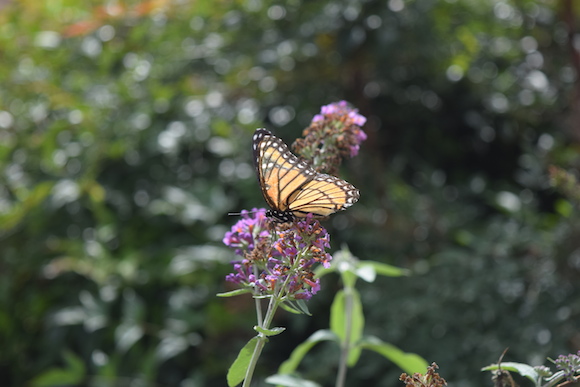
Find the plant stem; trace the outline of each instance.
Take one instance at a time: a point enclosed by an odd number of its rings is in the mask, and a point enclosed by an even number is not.
[[[258,325],[262,327],[263,322],[261,299],[257,298],[254,298],[256,306],[257,320]],[[258,269],[257,264],[253,266],[254,275],[258,278]]]
[[[267,338],[263,334],[259,333],[258,336],[258,341],[254,350],[252,357],[248,366],[242,387],[249,387],[251,384],[252,377],[258,360],[265,345]]]
[[[336,387],[344,387],[346,378],[347,366],[348,358],[350,350],[351,344],[352,314],[353,303],[352,294],[352,288],[345,286],[345,336],[344,341],[341,345],[341,353],[340,357],[338,374],[337,376]]]
[[[253,375],[257,362],[266,343],[269,339],[263,334],[258,332],[258,341],[254,350],[248,366],[242,387],[250,387],[251,382]],[[268,329],[277,308],[279,304],[277,303],[279,302],[276,297],[271,297],[267,312],[265,317],[263,321],[264,322],[260,321],[260,327]],[[255,301],[259,301],[258,299]]]

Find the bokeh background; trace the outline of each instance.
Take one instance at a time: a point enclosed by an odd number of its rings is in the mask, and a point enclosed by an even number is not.
[[[226,212],[264,206],[251,161],[251,136],[256,127],[267,127],[291,144],[322,105],[345,99],[369,119],[364,128],[369,137],[359,156],[344,163],[340,175],[361,190],[361,202],[326,222],[335,250],[345,243],[356,256],[412,269],[413,276],[358,283],[364,304],[366,332],[437,363],[450,386],[490,386],[492,381],[479,368],[497,361],[504,348],[510,348],[504,360],[546,364],[546,358],[580,350],[580,228],[576,185],[560,191],[550,184],[550,165],[574,175],[579,168],[579,5],[573,0],[338,0],[240,1],[172,0],[130,1],[14,0],[0,9],[0,386],[220,386],[239,349],[253,335],[254,313],[250,298],[219,299],[214,294],[230,289],[223,279],[234,256],[220,241],[235,220]],[[313,317],[278,314],[276,324],[289,329],[269,342],[256,371],[256,385],[279,366],[299,341],[328,326],[329,307],[340,280],[325,276],[322,292],[309,302]],[[349,371],[347,385],[395,386],[401,370],[374,353],[364,353],[358,365]],[[334,383],[338,351],[332,345],[316,347],[301,367],[302,375],[328,387]]]

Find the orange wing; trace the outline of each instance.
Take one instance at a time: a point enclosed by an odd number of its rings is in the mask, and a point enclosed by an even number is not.
[[[255,132],[253,140],[254,160],[260,186],[265,200],[272,209],[270,215],[284,221],[292,220],[296,217],[304,217],[309,213],[319,217],[329,215],[337,211],[345,209],[355,203],[359,197],[359,191],[353,186],[345,181],[333,176],[316,172],[305,162],[300,160],[291,152],[283,141],[264,129],[259,129]]]

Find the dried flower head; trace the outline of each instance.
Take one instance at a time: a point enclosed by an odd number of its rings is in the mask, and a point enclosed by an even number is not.
[[[447,383],[435,370],[439,368],[436,363],[433,362],[431,366],[429,366],[425,375],[418,373],[413,374],[413,376],[410,376],[405,373],[401,374],[399,380],[403,381],[406,386],[419,387],[442,387],[447,385]]]

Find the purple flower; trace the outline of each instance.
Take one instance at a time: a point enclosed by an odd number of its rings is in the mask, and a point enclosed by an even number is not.
[[[317,171],[327,173],[332,175],[337,173],[342,158],[357,156],[361,143],[367,139],[367,135],[361,128],[366,122],[367,118],[358,113],[357,109],[353,108],[345,101],[339,101],[321,107],[320,113],[314,116],[309,127],[304,130],[304,139],[297,139],[292,147],[303,157],[312,161],[314,167]]]
[[[253,208],[251,211],[243,210],[241,214],[242,219],[232,226],[231,231],[226,232],[222,242],[229,247],[234,248],[237,255],[244,256],[244,253],[254,249],[255,246],[258,239],[268,237],[269,233],[266,229],[267,227],[266,210]]]
[[[320,114],[314,116],[311,122],[315,122],[322,121],[328,118],[335,118],[340,117],[347,124],[352,124],[358,126],[363,126],[366,122],[366,118],[358,113],[358,109],[351,108],[346,101],[343,100],[338,102],[332,103],[328,105],[322,106]]]
[[[237,254],[244,255],[244,260],[232,262],[234,271],[226,276],[226,281],[245,287],[251,288],[255,294],[266,295],[274,295],[291,300],[296,299],[309,299],[321,289],[319,279],[315,279],[312,269],[315,263],[321,263],[324,267],[328,267],[332,258],[325,250],[330,247],[328,232],[310,214],[302,220],[295,222],[289,227],[282,227],[274,223],[272,231],[276,240],[271,244],[272,235],[266,230],[268,220],[265,216],[264,211],[254,209],[250,212],[243,211],[241,220],[234,225],[231,231],[227,232],[223,243],[235,249]]]

